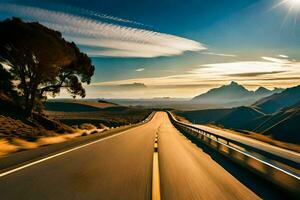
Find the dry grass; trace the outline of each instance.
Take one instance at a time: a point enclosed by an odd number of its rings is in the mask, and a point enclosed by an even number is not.
[[[47,137],[44,137],[40,138],[33,142],[28,141],[18,138],[12,138],[11,142],[10,142],[6,139],[1,139],[0,142],[0,157],[2,157],[6,155],[17,151],[24,150],[32,149],[47,145],[55,144],[59,143],[64,142],[71,139],[82,136],[83,132],[86,135],[97,133],[101,133],[110,128],[104,128],[98,129],[96,128],[88,130],[84,129],[83,130],[79,129],[74,133],[69,134],[65,134]]]
[[[79,125],[80,129],[83,129],[90,130],[98,128],[92,124],[87,123],[83,123],[85,124],[81,124],[80,127]]]
[[[29,149],[33,149],[38,147],[38,145],[34,142],[27,141],[19,138],[13,138],[12,140],[12,144],[17,146],[19,150],[20,149],[25,150]]]
[[[15,145],[11,144],[5,139],[1,139],[0,142],[0,157],[1,157],[7,154],[14,152],[18,150],[18,147]]]

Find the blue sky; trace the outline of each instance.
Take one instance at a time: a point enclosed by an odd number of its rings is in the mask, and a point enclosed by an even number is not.
[[[278,87],[289,87],[300,83],[300,21],[300,5],[299,0],[205,0],[129,0],[125,1],[119,0],[102,1],[92,0],[86,1],[80,0],[50,1],[24,0],[20,1],[14,0],[4,1],[0,0],[0,19],[16,16],[29,21],[37,21],[51,28],[61,31],[64,37],[75,42],[82,50],[91,56],[96,69],[91,86],[87,87],[87,97],[122,98],[144,98],[165,96],[178,97],[191,97],[212,88],[235,80],[249,88],[254,89],[261,85],[269,88]],[[118,86],[136,83],[143,83],[146,87],[132,87],[128,89]]]

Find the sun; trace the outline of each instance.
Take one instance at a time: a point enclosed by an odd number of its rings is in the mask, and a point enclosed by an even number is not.
[[[271,9],[271,10],[276,9],[281,9],[283,8],[287,10],[286,16],[284,18],[282,24],[282,26],[286,24],[290,24],[291,21],[294,27],[296,27],[298,22],[298,20],[300,17],[300,0],[277,0],[278,2],[278,3],[274,5]]]
[[[284,0],[279,4],[284,4],[288,6],[290,10],[299,10],[300,8],[300,0]]]
[[[300,7],[300,0],[287,0],[287,3],[291,5],[291,6]]]
[[[279,0],[279,2],[272,8],[275,8],[283,6],[288,7],[288,8],[290,11],[293,10],[300,10],[300,0]]]

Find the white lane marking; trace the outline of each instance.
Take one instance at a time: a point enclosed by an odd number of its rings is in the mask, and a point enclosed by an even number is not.
[[[43,162],[51,159],[71,152],[88,146],[105,140],[118,136],[132,130],[136,128],[137,128],[141,127],[139,126],[132,129],[123,131],[119,133],[103,138],[100,139],[83,145],[76,147],[73,148],[56,154],[39,160],[27,164],[16,168],[2,173],[0,174],[0,178],[13,173],[29,167]]]

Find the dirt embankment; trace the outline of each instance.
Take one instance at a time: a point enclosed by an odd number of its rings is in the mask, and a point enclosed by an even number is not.
[[[59,129],[53,130],[48,130],[40,124],[37,127],[36,123],[35,126],[27,124],[21,120],[12,118],[7,116],[0,115],[0,157],[4,156],[11,153],[18,151],[32,149],[47,145],[63,142],[76,137],[103,132],[109,128],[103,125],[98,127],[90,124],[84,124],[80,126],[80,128],[75,129],[55,121],[51,122],[60,128]],[[43,120],[51,120],[47,118]],[[48,127],[50,126],[48,123]]]

